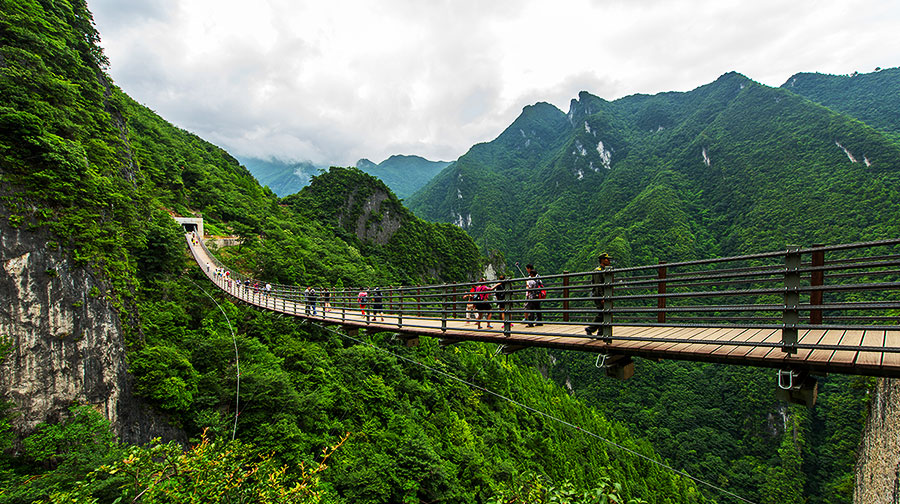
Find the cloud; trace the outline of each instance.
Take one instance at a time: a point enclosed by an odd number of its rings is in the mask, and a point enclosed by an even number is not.
[[[800,70],[846,73],[899,64],[889,44],[900,10],[889,0],[863,0],[854,4],[829,1],[642,0],[500,1],[413,2],[408,0],[301,2],[286,0],[259,0],[251,6],[238,0],[91,0],[91,5],[115,81],[128,93],[169,120],[239,155],[342,165],[353,164],[358,158],[384,159],[393,154],[417,154],[433,159],[454,160],[474,144],[495,138],[529,104],[545,100],[566,111],[570,100],[583,90],[610,100],[630,94],[690,90],[733,70],[775,87]]]

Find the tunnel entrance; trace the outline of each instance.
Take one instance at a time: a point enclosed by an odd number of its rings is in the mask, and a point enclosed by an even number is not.
[[[204,238],[205,235],[203,225],[203,218],[196,218],[174,217],[174,220],[180,224],[181,224],[186,233],[193,232],[200,238]]]

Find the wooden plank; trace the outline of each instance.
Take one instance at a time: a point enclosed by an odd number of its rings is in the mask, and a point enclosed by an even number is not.
[[[704,334],[715,331],[714,329],[684,328],[680,327],[678,328],[662,328],[665,329],[676,329],[673,331],[661,331],[658,337],[662,338],[684,340],[684,342],[662,342],[652,346],[647,346],[646,349],[658,352],[663,352],[688,355],[685,349],[691,346],[690,340],[695,339],[700,339]]]
[[[867,351],[862,351],[857,354],[855,365],[856,367],[860,368],[879,369],[881,366],[881,360],[883,352],[879,351],[875,352]],[[862,346],[869,346],[883,348],[885,337],[885,330],[865,330],[862,341]]]
[[[771,346],[755,346],[746,349],[742,355],[739,351],[738,353],[743,359],[754,360],[763,360],[771,353],[773,349],[780,350],[779,348]],[[759,343],[780,343],[782,340],[782,333],[780,329],[773,329],[760,341],[756,341]]]
[[[884,352],[882,359],[882,368],[886,370],[889,369],[900,373],[900,353],[890,352]],[[900,331],[890,330],[886,330],[885,336],[884,347],[900,347]]]
[[[835,351],[826,349],[813,349],[806,357],[805,362],[815,364],[827,364],[830,360]],[[838,345],[844,335],[845,330],[829,329],[831,330],[825,330],[817,345]]]
[[[750,347],[736,344],[745,342],[762,341],[770,330],[766,329],[752,328],[754,329],[747,329],[739,333],[730,339],[723,339],[721,346],[712,352],[713,355],[730,360],[734,359],[736,355],[741,355],[750,349]]]
[[[749,343],[753,343],[762,342],[769,338],[775,330],[773,329],[759,329],[754,332],[748,332],[742,335],[742,339],[734,342]],[[730,359],[739,359],[741,358],[754,348],[753,346],[743,345],[733,345],[725,354],[726,357]]]
[[[618,332],[614,331],[614,336],[628,337],[652,338],[659,335],[659,327],[639,326],[641,327],[624,327]],[[651,349],[660,344],[651,340],[620,341],[618,342],[620,346],[627,346],[632,351],[642,351]],[[631,329],[631,331],[627,331],[623,329]]]
[[[627,342],[613,339],[613,344],[618,347],[627,343],[630,345],[627,347],[634,351],[653,351],[663,343],[657,341],[653,341],[652,338],[662,338],[667,337],[674,331],[685,331],[681,328],[659,327],[649,327],[643,326],[640,331],[628,332],[619,335],[627,337],[633,337],[650,338],[650,340],[634,341]]]
[[[636,351],[645,347],[652,342],[646,341],[627,340],[617,339],[615,338],[646,337],[652,337],[656,328],[644,326],[626,326],[622,327],[614,327],[613,332],[612,345],[617,349],[621,349],[624,351]]]
[[[827,331],[822,329],[809,329],[798,337],[798,344],[809,345],[818,345]],[[814,350],[815,349],[797,349],[796,354],[790,355],[789,359],[793,361],[801,360],[806,361]]]
[[[744,328],[732,328],[725,327],[717,328],[702,339],[726,342],[724,341],[730,341],[748,330]],[[722,344],[710,343],[694,343],[685,348],[684,352],[696,355],[708,355],[712,354],[718,349],[722,347]]]
[[[836,350],[833,354],[828,362],[830,365],[834,365],[842,367],[851,367],[854,363],[858,352],[855,350]],[[840,346],[855,347],[859,346],[862,340],[864,331],[860,330],[846,330],[839,343]]]

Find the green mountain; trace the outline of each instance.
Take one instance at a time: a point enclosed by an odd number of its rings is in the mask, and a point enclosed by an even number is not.
[[[183,232],[170,217],[202,214],[210,234],[238,236],[238,244],[214,250],[230,269],[282,284],[342,286],[459,281],[478,271],[475,243],[451,225],[430,225],[412,217],[380,182],[353,169],[337,169],[314,178],[310,186],[291,198],[280,199],[224,150],[172,125],[128,97],[110,81],[91,17],[84,0],[0,0],[0,258],[5,266],[0,272],[0,328],[0,503],[49,502],[183,502],[187,501],[377,503],[400,502],[595,502],[639,498],[651,503],[704,502],[694,483],[662,467],[650,446],[543,377],[536,369],[550,358],[536,351],[500,361],[493,346],[469,344],[444,349],[433,339],[414,350],[398,345],[391,334],[369,334],[354,340],[335,331],[232,303],[214,291],[185,253]],[[509,397],[551,416],[536,416],[501,398]],[[150,441],[161,433],[184,444]],[[318,455],[331,454],[327,471]]]
[[[450,164],[450,162],[438,161],[431,161],[418,156],[394,155],[378,164],[374,163],[367,159],[361,159],[356,163],[357,168],[384,181],[387,186],[401,199],[408,197],[422,187],[436,175]]]
[[[620,267],[776,250],[788,244],[840,243],[893,237],[900,212],[900,143],[892,132],[877,128],[785,89],[767,87],[731,72],[690,92],[631,96],[609,102],[583,91],[566,114],[545,102],[526,107],[516,121],[491,142],[477,145],[408,200],[409,207],[425,219],[456,224],[468,232],[483,251],[500,249],[510,261],[533,262],[544,274],[593,268],[597,252],[610,252]],[[865,416],[867,380],[832,376],[821,380],[822,400],[813,413],[776,402],[771,372],[702,364],[638,362],[635,378],[625,383],[599,379],[592,359],[576,353],[555,353],[551,374],[574,393],[648,436],[667,459],[711,481],[726,481],[742,495],[755,501],[851,502],[854,452]],[[762,482],[777,480],[795,495],[775,495]],[[844,100],[846,90],[834,91],[834,99]],[[875,95],[887,88],[873,81]]]
[[[631,96],[610,102],[582,92],[566,114],[547,103],[526,107],[521,116],[494,141],[477,145],[407,201],[411,210],[428,220],[455,223],[467,231],[483,249],[501,249],[512,259],[539,264],[546,271],[589,269],[597,251],[613,251],[621,266],[771,250],[792,243],[840,242],[892,235],[890,224],[898,215],[896,192],[900,144],[890,135],[783,89],[769,88],[733,72],[691,92]]]
[[[283,197],[297,192],[309,184],[312,177],[327,169],[308,162],[285,162],[275,159],[265,160],[254,158],[242,158],[241,161],[259,182],[263,186],[269,187],[276,195]]]
[[[869,125],[887,132],[900,133],[900,117],[897,112],[900,108],[900,68],[889,68],[866,74],[855,73],[851,75],[831,75],[816,73],[798,73],[787,80],[781,87],[803,96],[833,110],[856,118]]]

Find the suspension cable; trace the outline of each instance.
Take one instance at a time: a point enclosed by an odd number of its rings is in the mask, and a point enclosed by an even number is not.
[[[522,403],[495,391],[413,359],[403,356],[359,338],[354,337],[311,320],[310,324],[338,335],[344,338],[370,347],[393,356],[398,359],[419,366],[436,374],[461,383],[469,387],[494,396],[509,403],[525,410],[581,432],[604,442],[618,449],[654,464],[709,488],[748,504],[757,504],[752,501],[714,484],[701,479],[622,445],[612,440],[558,417]]]
[[[187,279],[193,284],[215,303],[224,316],[230,332],[231,334],[235,352],[236,374],[235,413],[232,434],[232,441],[235,441],[238,418],[240,411],[239,406],[240,384],[240,377],[241,377],[239,361],[239,354],[236,340],[236,336],[227,314],[219,304],[210,294],[191,279]]]

